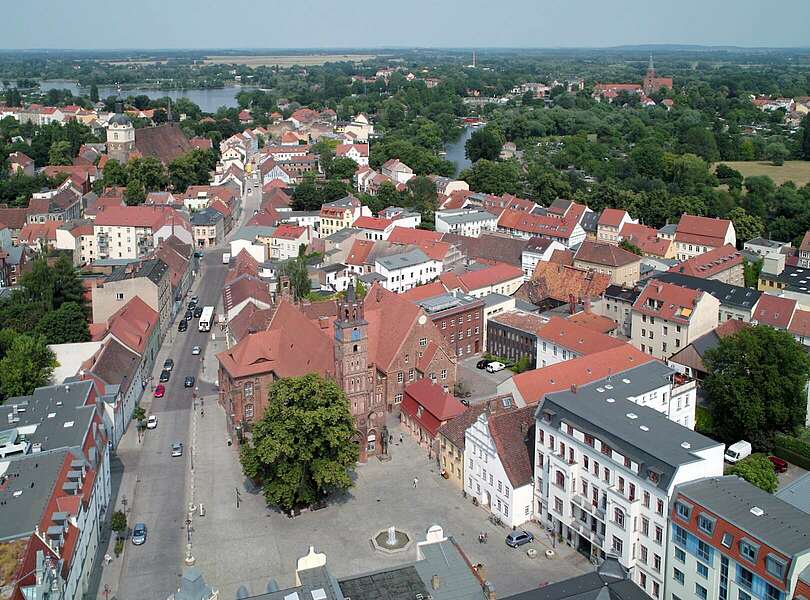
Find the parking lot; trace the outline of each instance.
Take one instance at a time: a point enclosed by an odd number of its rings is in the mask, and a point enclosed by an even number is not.
[[[525,527],[537,536],[536,543],[512,550],[503,543],[509,530],[489,523],[487,512],[463,497],[461,491],[440,477],[436,463],[405,434],[404,444],[399,444],[399,426],[395,418],[388,424],[395,438],[391,448],[392,461],[380,462],[375,458],[357,468],[355,487],[322,510],[304,513],[293,519],[266,507],[260,492],[250,489],[241,474],[236,451],[223,445],[224,413],[212,400],[205,419],[198,422],[200,439],[207,440],[195,454],[197,483],[195,500],[206,505],[206,516],[195,518],[193,526],[194,556],[207,581],[216,586],[224,598],[233,598],[240,585],[246,585],[254,595],[264,590],[269,578],[275,578],[282,588],[293,584],[296,560],[306,554],[310,545],[327,555],[329,568],[336,577],[368,572],[415,560],[415,543],[406,552],[392,556],[380,554],[371,547],[370,540],[376,533],[392,525],[408,533],[414,541],[422,541],[428,527],[436,523],[458,542],[473,564],[481,562],[499,597],[527,590],[547,581],[553,582],[586,572],[592,568],[586,559],[567,546],[555,548],[556,556],[550,560],[542,556],[552,543],[542,528],[532,525]],[[480,545],[477,534],[488,532],[489,543]],[[532,559],[525,552],[530,547],[536,548],[540,557]],[[414,478],[418,478],[418,488],[413,487]]]
[[[468,390],[472,390],[473,394],[467,399],[472,403],[491,397],[497,393],[497,386],[501,383],[511,378],[514,374],[511,370],[507,369],[494,373],[490,373],[483,369],[476,369],[476,363],[482,359],[480,355],[459,361],[457,372],[457,380],[462,381]]]

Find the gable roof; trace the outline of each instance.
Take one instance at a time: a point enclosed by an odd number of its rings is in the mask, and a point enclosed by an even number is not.
[[[487,421],[489,432],[497,451],[500,460],[513,488],[517,488],[531,483],[533,476],[533,466],[532,457],[534,453],[530,439],[535,420],[535,410],[532,405],[517,409],[493,414],[489,416]]]
[[[127,347],[138,354],[143,355],[150,336],[157,325],[159,316],[157,312],[150,307],[138,296],[133,296],[128,302],[107,320],[107,331]]]
[[[166,165],[183,154],[193,149],[180,127],[173,123],[167,123],[156,126],[137,129],[135,135],[135,148],[143,157],[150,156],[157,158]]]
[[[551,341],[557,345],[583,355],[591,354],[612,348],[622,346],[625,342],[594,330],[567,319],[556,316],[552,316],[546,324],[538,332],[538,338]]]
[[[574,256],[574,260],[612,267],[620,267],[641,261],[641,257],[618,246],[585,240],[582,243]]]
[[[536,304],[546,299],[552,299],[559,302],[567,302],[573,297],[575,301],[601,295],[610,284],[610,275],[589,270],[580,269],[565,265],[556,264],[549,262],[538,262],[531,279],[525,284],[527,297],[530,301]]]
[[[619,227],[623,219],[628,215],[626,211],[621,209],[605,208],[600,215],[598,221],[598,225],[613,227]]]
[[[670,268],[669,271],[704,278],[709,278],[743,263],[743,259],[742,255],[733,245],[727,244],[686,260]]]
[[[393,243],[412,244],[420,244],[440,241],[442,238],[442,234],[434,231],[395,226],[388,237],[388,241]]]
[[[404,392],[416,401],[417,404],[423,407],[440,421],[444,421],[457,416],[464,412],[465,408],[453,395],[447,392],[439,385],[433,382],[428,378],[423,378],[405,387]]]
[[[794,299],[787,298],[765,293],[761,295],[752,316],[752,322],[760,324],[765,324],[780,329],[787,329],[792,320],[797,307],[797,301]]]
[[[523,277],[523,272],[521,268],[513,265],[502,263],[497,263],[486,267],[466,272],[458,276],[460,282],[463,289],[467,292],[502,283]]]
[[[688,243],[698,243],[714,247],[718,247],[723,245],[727,231],[731,225],[731,221],[722,219],[683,214],[677,226],[675,233],[675,240]]]
[[[472,405],[466,408],[464,412],[452,418],[438,428],[437,434],[445,436],[452,444],[458,448],[463,450],[465,446],[465,435],[466,431],[478,418],[481,413],[486,409],[487,402],[480,402]]]
[[[627,343],[622,344],[594,353],[522,373],[512,377],[512,383],[526,404],[534,405],[548,393],[568,389],[572,385],[580,386],[649,362],[655,360],[652,356],[644,353]]]
[[[703,296],[704,292],[700,290],[694,290],[658,280],[654,280],[647,284],[633,305],[633,309],[649,316],[656,317],[688,324],[699,301]]]

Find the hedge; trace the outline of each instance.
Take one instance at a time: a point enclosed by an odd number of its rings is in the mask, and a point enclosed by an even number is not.
[[[783,435],[777,435],[775,438],[774,449],[773,451],[775,455],[805,469],[810,470],[810,444],[794,437]]]

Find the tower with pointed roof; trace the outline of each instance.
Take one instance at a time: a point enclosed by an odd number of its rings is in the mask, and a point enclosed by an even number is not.
[[[368,323],[364,317],[364,300],[357,297],[353,283],[350,283],[344,297],[337,302],[337,315],[334,325],[334,351],[336,380],[347,396],[350,410],[355,420],[361,460],[370,455],[376,454],[380,446],[379,436],[384,422],[384,410],[375,403],[374,382],[374,368],[369,363]]]
[[[655,69],[652,55],[651,53],[649,60],[648,67],[642,83],[642,87],[643,91],[647,96],[658,92],[662,89],[672,89],[672,78],[658,77]]]

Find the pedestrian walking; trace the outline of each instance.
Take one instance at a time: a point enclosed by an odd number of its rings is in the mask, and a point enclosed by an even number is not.
[[[414,478],[413,481],[413,488],[416,489],[418,485],[418,478]]]
[[[400,433],[399,440],[400,444],[404,443],[403,442],[403,433]]]

